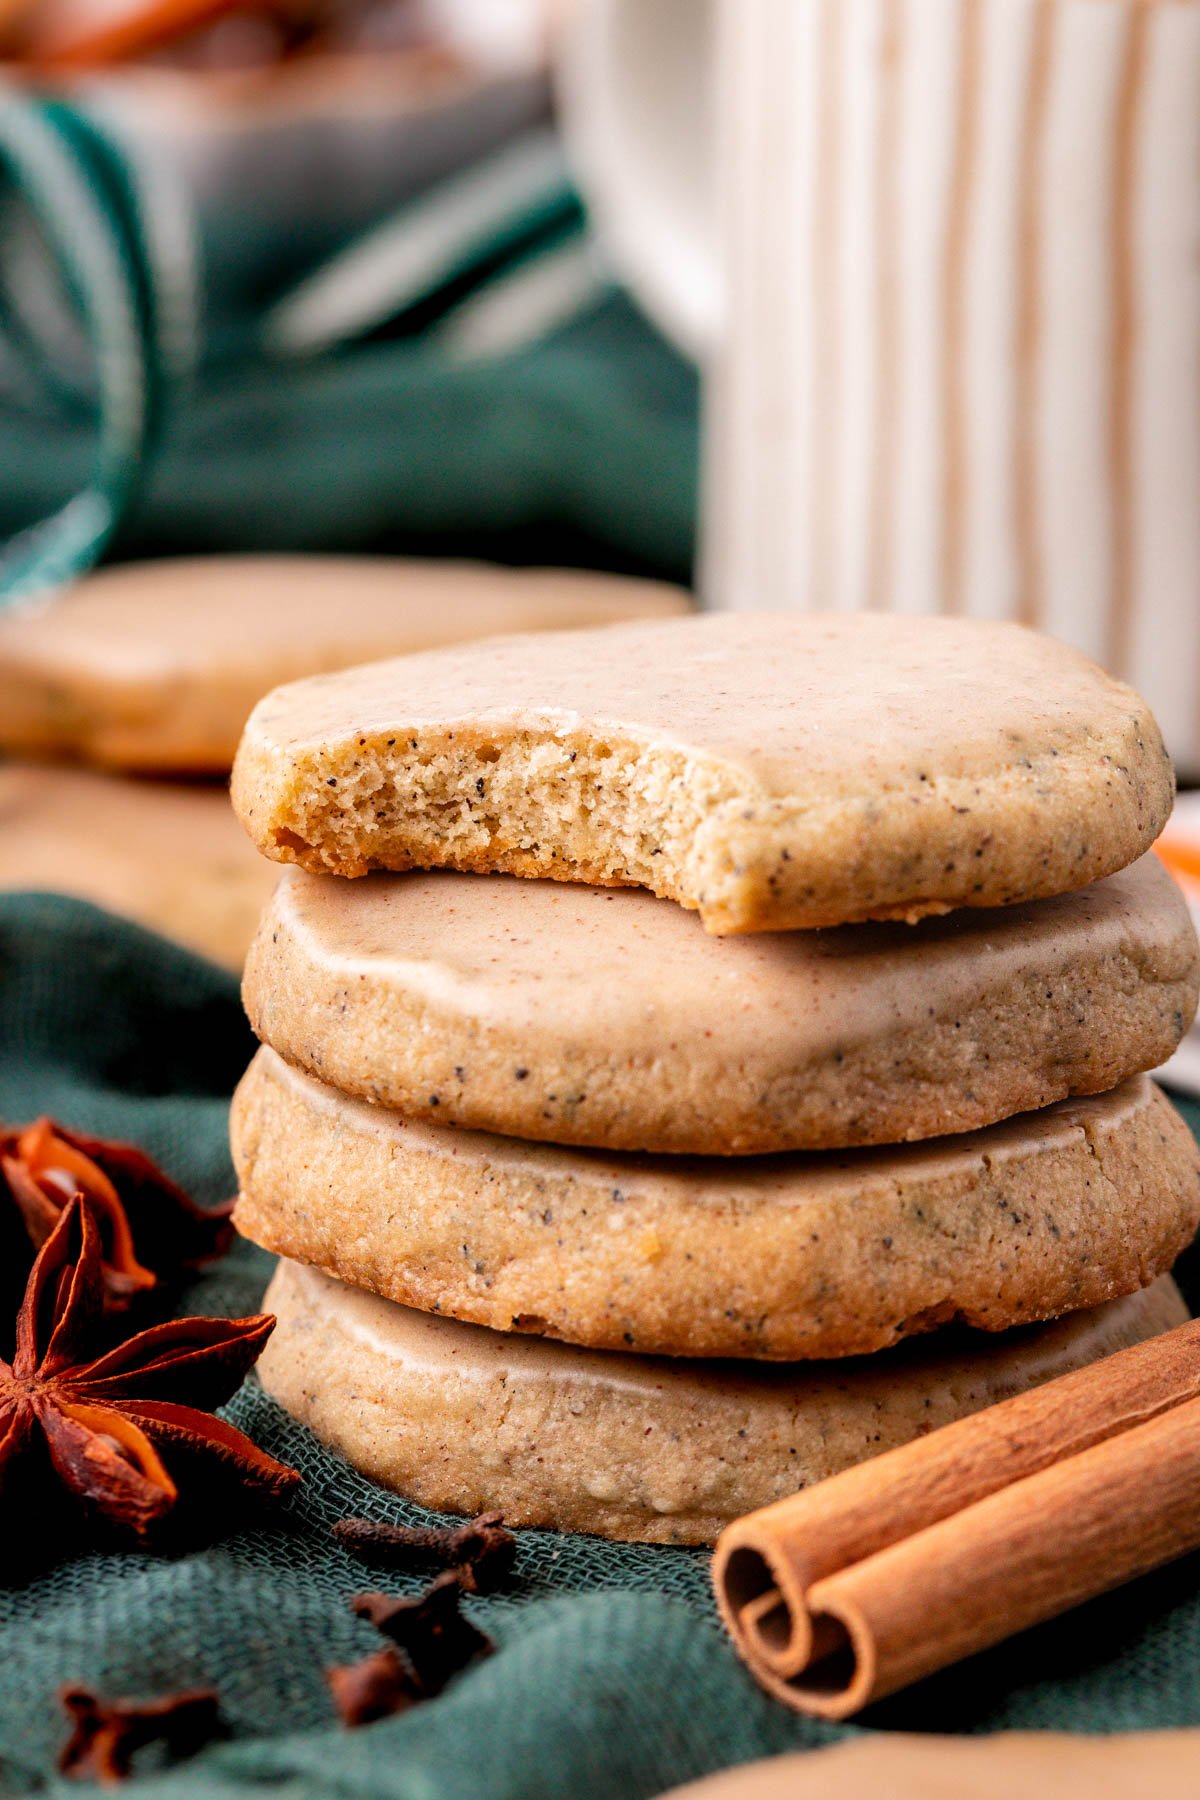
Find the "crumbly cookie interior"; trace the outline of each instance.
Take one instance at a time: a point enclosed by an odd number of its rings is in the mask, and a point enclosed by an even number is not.
[[[459,730],[410,738],[398,753],[395,739],[363,739],[324,750],[319,767],[291,782],[291,823],[273,828],[274,845],[304,865],[358,876],[374,869],[431,866],[482,867],[606,886],[636,885],[694,908],[721,877],[710,847],[727,815],[763,806],[763,798],[725,767],[685,754],[580,733],[548,737],[520,731],[491,737]]]

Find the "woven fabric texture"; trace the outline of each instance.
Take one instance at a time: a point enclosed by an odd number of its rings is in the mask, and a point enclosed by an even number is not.
[[[440,1699],[354,1733],[336,1725],[322,1671],[376,1647],[375,1634],[349,1614],[346,1597],[365,1587],[420,1585],[355,1563],[330,1537],[329,1525],[347,1512],[407,1522],[428,1516],[365,1482],[277,1409],[251,1380],[227,1410],[232,1420],[306,1477],[284,1516],[181,1557],[66,1553],[56,1565],[0,1592],[0,1792],[86,1793],[53,1772],[66,1724],[55,1697],[60,1683],[81,1681],[110,1696],[149,1696],[186,1685],[215,1683],[231,1736],[172,1769],[143,1751],[132,1791],[149,1796],[239,1799],[271,1790],[299,1800],[640,1800],[701,1773],[838,1735],[768,1701],[741,1670],[714,1619],[704,1555],[539,1532],[522,1532],[516,1578],[503,1593],[467,1602],[470,1614],[496,1639],[497,1654],[466,1671]],[[139,1140],[203,1200],[219,1199],[232,1185],[225,1139],[228,1094],[253,1049],[231,978],[142,930],[64,897],[20,895],[0,898],[0,1117],[16,1122],[46,1111],[79,1128]],[[1200,1558],[1192,1558],[875,1707],[859,1728],[978,1732],[1017,1727],[1103,1731],[1200,1724]],[[180,1297],[184,1311],[243,1312],[258,1306],[271,1261],[242,1244]],[[1186,1260],[1181,1275],[1193,1306],[1200,1300],[1200,1281]]]

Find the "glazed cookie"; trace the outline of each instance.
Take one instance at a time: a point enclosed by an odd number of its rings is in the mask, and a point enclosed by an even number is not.
[[[871,1731],[829,1747],[776,1756],[740,1766],[662,1794],[658,1800],[882,1800],[1014,1800],[1061,1800],[1065,1794],[1086,1794],[1089,1800],[1194,1800],[1200,1756],[1200,1729],[1118,1733],[1100,1737],[1040,1730],[996,1733],[981,1737],[957,1737]]]
[[[230,1135],[241,1194],[234,1218],[243,1234],[272,1250],[407,1305],[486,1325],[603,1348],[699,1357],[824,1358],[871,1352],[951,1320],[994,1331],[1090,1306],[1141,1286],[1174,1263],[1200,1224],[1200,1152],[1186,1124],[1144,1075],[1107,1095],[1069,1102],[968,1136],[885,1150],[731,1161],[603,1155],[424,1125],[334,1093],[262,1050],[238,1089]]]
[[[83,898],[162,933],[238,971],[278,872],[253,853],[234,817],[226,789],[144,781],[85,770],[14,764],[0,765],[0,889],[44,889]]]
[[[1180,1324],[1188,1315],[1169,1276],[1144,1291],[1058,1323],[981,1342],[966,1334],[853,1364],[757,1369],[606,1355],[503,1334],[423,1314],[344,1286],[316,1271],[282,1263],[263,1303],[279,1320],[257,1367],[268,1392],[364,1473],[430,1508],[469,1513],[498,1507],[512,1525],[537,1525],[651,1542],[711,1543],[731,1519],[978,1409]]]
[[[0,620],[0,749],[73,757],[131,771],[228,773],[241,730],[256,700],[280,682],[365,661],[511,631],[599,624],[686,612],[690,597],[670,585],[567,571],[502,569],[470,564],[379,558],[262,555],[150,561],[102,569],[38,609],[8,612]]]
[[[438,872],[375,876],[353,884],[288,870],[267,910],[247,963],[244,995],[255,1032],[284,1056],[342,1090],[428,1120],[542,1140],[630,1150],[725,1155],[895,1142],[966,1130],[1079,1093],[1103,1091],[1170,1056],[1195,1015],[1199,950],[1183,895],[1150,854],[1125,871],[1070,895],[987,913],[965,911],[909,927],[892,923],[718,940],[691,915],[646,893]]]
[[[1143,701],[1075,651],[1014,625],[954,619],[856,615],[720,614],[568,634],[543,634],[396,660],[284,687],[262,701],[251,716],[235,764],[233,791],[238,812],[264,854],[318,871],[358,876],[378,868],[444,867],[645,888],[697,910],[716,934],[807,927],[1011,903],[1066,892],[1123,867],[1150,846],[1169,814],[1174,782],[1158,729]]]

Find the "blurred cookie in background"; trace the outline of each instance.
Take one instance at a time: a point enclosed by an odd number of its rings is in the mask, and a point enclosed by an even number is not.
[[[1053,1800],[1070,1791],[1087,1792],[1090,1800],[1136,1800],[1148,1794],[1162,1800],[1191,1800],[1200,1750],[1200,1731],[1125,1732],[1098,1737],[1040,1730],[1003,1732],[981,1738],[871,1732],[841,1743],[746,1764],[659,1796],[659,1800],[875,1800],[880,1794],[891,1800],[1005,1800],[1018,1793],[1028,1800]]]
[[[0,750],[27,755],[72,758],[123,771],[212,775],[227,773],[245,720],[258,698],[281,682],[382,658],[515,631],[595,625],[683,613],[690,604],[686,591],[666,584],[567,570],[514,568],[397,558],[247,555],[143,562],[104,568],[46,603],[0,617]]]
[[[10,763],[0,767],[0,890],[51,890],[83,898],[159,932],[239,972],[259,915],[279,873],[255,853],[232,812],[224,786],[141,781],[85,770]]]

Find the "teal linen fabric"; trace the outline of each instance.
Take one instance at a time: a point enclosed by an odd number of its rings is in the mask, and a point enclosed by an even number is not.
[[[588,236],[585,214],[547,134],[513,138],[496,157],[532,156],[535,167],[499,215],[495,205],[415,278],[393,273],[378,290],[378,235],[402,243],[411,217],[457,191],[454,179],[434,186],[357,237],[358,276],[340,254],[305,270],[263,266],[264,291],[222,310],[211,276],[234,254],[247,222],[235,206],[213,216],[201,233],[183,180],[160,192],[158,172],[85,108],[15,93],[0,80],[0,213],[9,231],[0,255],[0,609],[86,570],[100,557],[222,550],[387,550],[602,567],[689,578],[695,529],[698,377],[614,286]],[[551,317],[533,311],[514,335],[473,350],[454,335],[465,311],[504,297],[564,255],[584,260],[588,278]],[[355,303],[326,341],[280,335],[279,310],[330,284]],[[362,258],[377,271],[363,286]],[[487,159],[466,178],[487,177]]]
[[[692,565],[698,465],[698,391],[695,373],[653,332],[623,293],[610,293],[549,337],[495,361],[454,365],[421,338],[381,341],[283,368],[249,346],[206,367],[166,420],[141,493],[113,546],[117,557],[220,551],[387,551],[601,567],[689,580]],[[91,420],[0,403],[0,539],[46,516],[84,485],[94,451]]]
[[[499,1648],[431,1704],[351,1734],[335,1724],[321,1670],[371,1649],[374,1635],[347,1611],[346,1597],[365,1586],[417,1587],[354,1562],[329,1536],[330,1523],[349,1512],[402,1521],[425,1515],[365,1482],[278,1410],[251,1380],[228,1412],[267,1449],[303,1470],[305,1482],[284,1516],[179,1557],[77,1554],[0,1592],[0,1793],[81,1793],[52,1768],[66,1729],[54,1697],[61,1682],[82,1681],[110,1695],[149,1695],[200,1681],[217,1685],[231,1738],[168,1770],[151,1747],[139,1757],[134,1792],[183,1800],[285,1793],[293,1800],[639,1800],[707,1771],[838,1735],[768,1701],[741,1670],[714,1619],[704,1555],[539,1532],[521,1532],[517,1577],[504,1593],[467,1603]],[[15,1122],[47,1110],[79,1128],[138,1139],[202,1199],[216,1200],[232,1187],[225,1138],[228,1093],[253,1049],[231,977],[146,932],[76,901],[50,895],[0,897],[0,1116]],[[1022,1727],[1096,1731],[1200,1724],[1200,1559],[1190,1559],[873,1708],[862,1727],[973,1732]],[[248,1311],[258,1305],[271,1260],[244,1244],[182,1296],[185,1311]],[[1200,1299],[1195,1269],[1182,1270],[1193,1305]]]

